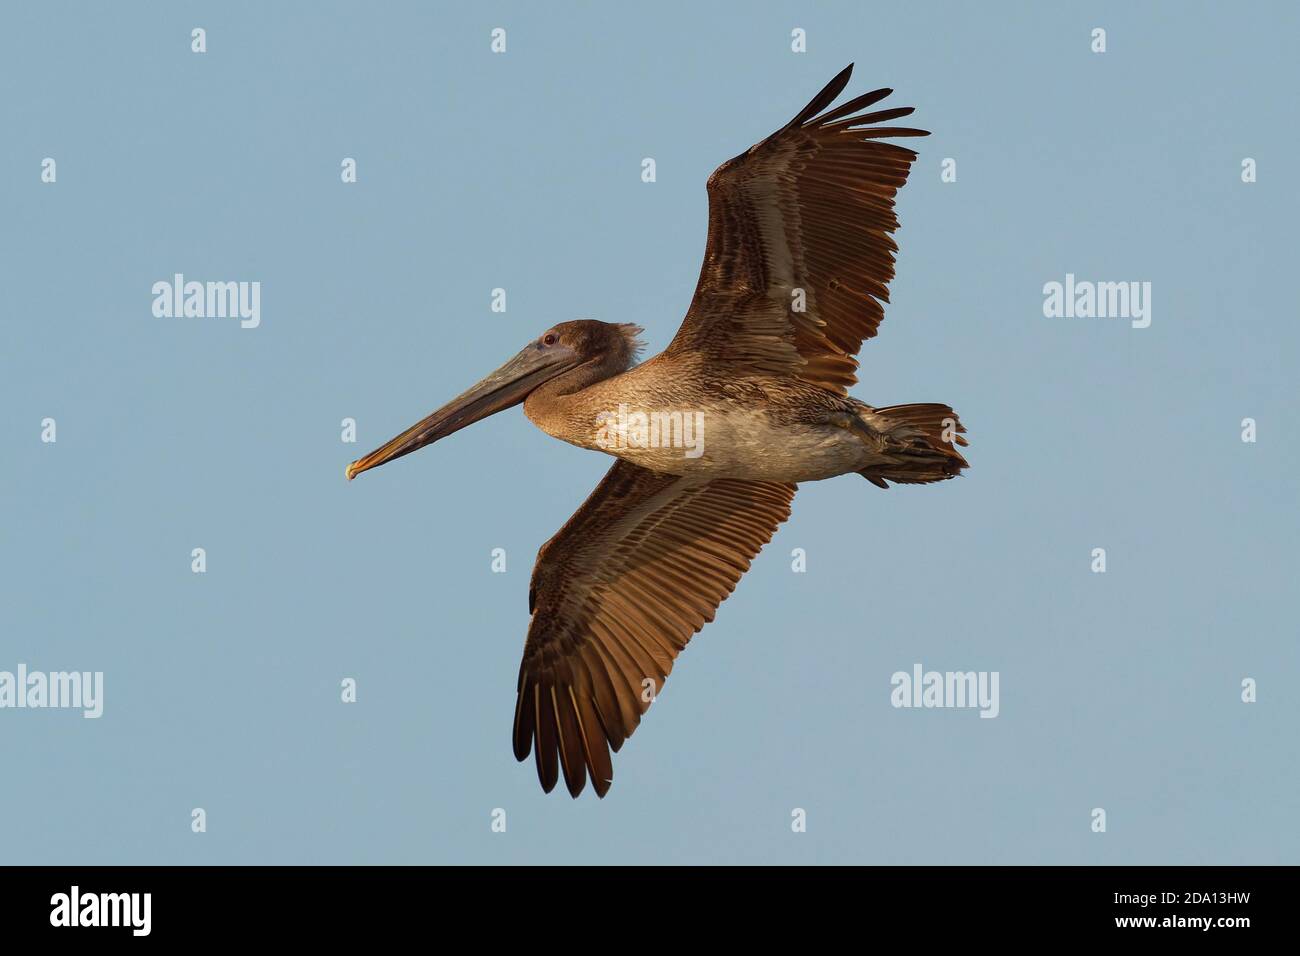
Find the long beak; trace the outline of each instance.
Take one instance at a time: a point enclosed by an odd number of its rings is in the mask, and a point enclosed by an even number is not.
[[[578,354],[562,346],[545,350],[531,344],[500,368],[447,404],[369,454],[351,463],[345,471],[348,481],[360,473],[406,455],[491,415],[520,403],[541,384],[578,364]]]

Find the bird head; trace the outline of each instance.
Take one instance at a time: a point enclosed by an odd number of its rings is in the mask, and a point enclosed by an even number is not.
[[[347,465],[346,477],[350,480],[360,473],[406,455],[487,417],[521,403],[533,392],[544,384],[581,366],[591,366],[598,379],[624,370],[632,365],[641,346],[636,336],[642,329],[631,325],[606,323],[593,320],[577,320],[558,324],[544,332],[503,365],[457,397],[367,455]]]

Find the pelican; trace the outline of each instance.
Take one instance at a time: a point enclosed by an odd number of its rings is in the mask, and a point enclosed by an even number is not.
[[[530,617],[518,679],[513,725],[513,754],[522,762],[533,752],[542,789],[550,793],[561,774],[575,799],[589,778],[601,798],[612,784],[612,757],[636,728],[689,639],[705,625],[785,519],[798,483],[857,473],[880,488],[947,480],[966,468],[964,428],[948,404],[910,404],[874,407],[849,396],[862,343],[877,333],[894,268],[895,197],[918,154],[881,138],[927,136],[924,130],[878,125],[913,113],[912,107],[862,112],[893,92],[882,88],[828,109],[849,82],[851,63],[784,127],[716,169],[708,179],[708,229],[703,265],[689,311],[666,350],[638,365],[640,327],[586,320],[556,324],[472,388],[347,468],[347,479],[433,443],[520,402],[528,419],[550,436],[617,459],[587,500],[538,553],[529,587]]]

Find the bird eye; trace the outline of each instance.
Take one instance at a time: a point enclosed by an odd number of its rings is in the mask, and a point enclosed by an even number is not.
[[[558,341],[558,336],[554,333],[547,333],[542,340],[543,345],[548,346],[554,345]]]

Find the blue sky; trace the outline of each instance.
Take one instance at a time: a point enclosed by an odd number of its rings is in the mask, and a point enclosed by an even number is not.
[[[840,4],[254,4],[8,5],[0,34],[5,313],[0,334],[4,512],[0,669],[103,671],[105,712],[0,709],[0,810],[10,823],[0,859],[12,863],[1296,863],[1297,724],[1295,379],[1300,345],[1294,294],[1296,11],[1279,4],[911,5]],[[641,324],[653,351],[670,341],[690,298],[703,252],[708,172],[782,124],[850,60],[857,63],[850,94],[890,85],[930,136],[899,200],[898,273],[880,336],[865,345],[857,397],[876,405],[935,400],[955,406],[970,429],[970,470],[957,482],[880,491],[855,476],[801,487],[791,518],[684,655],[644,724],[617,756],[610,797],[544,795],[508,742],[532,557],[603,475],[608,460],[549,439],[513,411],[347,485],[342,467],[461,390],[552,324],[579,316]],[[890,676],[914,666],[1000,673],[1000,713],[892,708]],[[178,272],[196,279],[261,282],[261,323],[154,317],[150,287]],[[1043,286],[1069,274],[1089,280],[1151,282],[1152,323],[1043,316]],[[490,52],[492,28],[507,29],[507,52]],[[340,182],[343,158],[357,159],[358,182]],[[491,549],[506,549],[507,573],[491,573]],[[206,29],[207,53],[191,53],[192,28]],[[339,441],[346,417],[357,420],[357,445]],[[490,311],[492,289],[507,289],[507,312]],[[807,31],[807,53],[790,51],[792,29]],[[656,159],[657,182],[641,182],[642,158]],[[357,703],[339,701],[346,677],[357,680]],[[1091,572],[1093,548],[1106,548],[1107,572]],[[57,182],[41,182],[43,158],[57,160]]]

